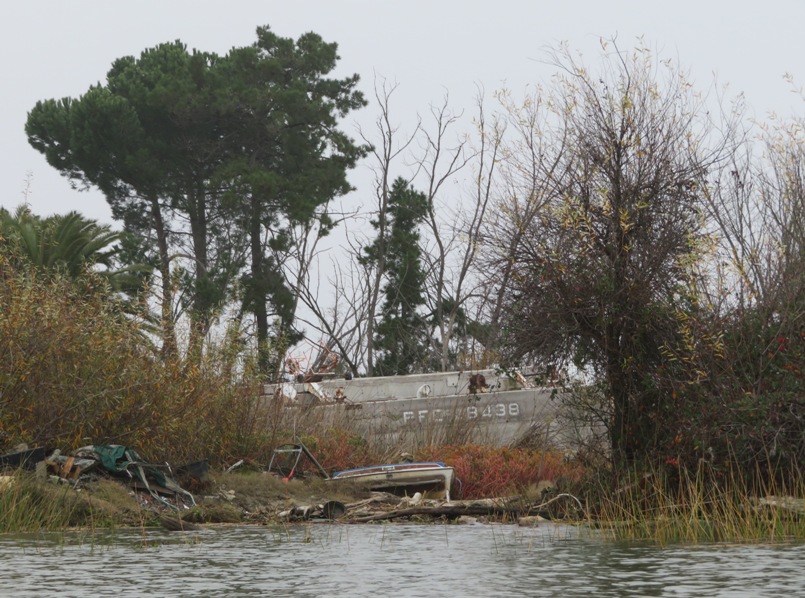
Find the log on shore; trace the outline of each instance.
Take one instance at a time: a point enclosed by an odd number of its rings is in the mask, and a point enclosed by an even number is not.
[[[358,517],[340,520],[345,523],[362,523],[386,520],[419,515],[425,515],[433,517],[447,516],[452,518],[456,518],[465,515],[475,516],[508,514],[516,516],[541,514],[545,517],[546,513],[530,509],[496,506],[487,506],[479,504],[471,505],[454,505],[447,504],[438,506],[421,506],[395,510],[368,516]]]
[[[340,519],[345,523],[364,523],[376,521],[390,520],[405,517],[424,515],[434,517],[446,516],[452,518],[457,518],[461,516],[493,516],[510,515],[514,517],[540,516],[546,519],[551,519],[550,513],[546,510],[547,506],[561,498],[569,498],[581,508],[581,503],[577,498],[569,494],[560,494],[538,505],[523,503],[516,499],[484,499],[473,501],[459,501],[432,506],[421,505],[377,513],[372,515]]]
[[[202,527],[188,522],[183,521],[180,517],[163,514],[160,514],[159,521],[164,528],[170,531],[196,531],[202,529]]]

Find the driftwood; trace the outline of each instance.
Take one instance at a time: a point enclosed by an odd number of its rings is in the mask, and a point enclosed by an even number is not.
[[[549,520],[550,514],[544,509],[550,504],[561,498],[570,498],[581,508],[581,502],[575,497],[569,494],[560,494],[538,505],[518,504],[516,500],[493,499],[447,503],[435,506],[418,506],[365,516],[340,520],[346,523],[364,523],[376,521],[389,520],[404,517],[423,515],[434,517],[446,516],[456,518],[465,515],[473,516],[494,515],[511,515],[517,517],[539,515]]]
[[[802,517],[805,513],[805,500],[796,498],[792,496],[770,496],[766,497],[761,497],[754,499],[755,508],[765,508],[773,511],[775,510],[784,512],[790,516]]]
[[[347,511],[350,511],[371,505],[371,504],[384,503],[390,503],[399,504],[400,500],[400,497],[384,492],[378,492],[373,494],[370,498],[353,503],[349,503],[345,505]]]
[[[180,518],[175,516],[164,514],[160,514],[159,519],[162,526],[170,531],[196,531],[202,529],[200,526],[184,521]]]
[[[348,523],[362,523],[385,520],[389,520],[404,517],[419,515],[425,515],[433,517],[447,516],[454,517],[458,517],[464,515],[488,515],[509,513],[516,514],[522,513],[519,509],[512,509],[489,507],[481,505],[452,505],[447,504],[443,505],[431,507],[425,506],[402,509],[362,517],[358,517],[341,521]]]

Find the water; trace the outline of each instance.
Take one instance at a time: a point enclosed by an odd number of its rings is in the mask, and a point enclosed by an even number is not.
[[[346,525],[312,524],[282,528],[256,527],[224,527],[189,533],[149,530],[9,536],[0,536],[0,597],[186,596],[399,597],[618,596],[805,596],[805,547],[800,545],[770,546],[715,545],[691,547],[614,546],[575,528],[548,524],[533,529],[506,525]]]

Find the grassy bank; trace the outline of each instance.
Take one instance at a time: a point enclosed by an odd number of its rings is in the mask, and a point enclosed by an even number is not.
[[[624,479],[618,488],[591,481],[595,472],[583,470],[578,463],[555,463],[553,454],[473,446],[469,447],[431,447],[449,456],[446,462],[455,464],[457,472],[479,470],[479,476],[469,475],[467,487],[475,483],[477,496],[463,497],[467,503],[489,504],[489,496],[510,497],[496,514],[491,512],[486,520],[513,523],[518,520],[517,508],[524,514],[530,510],[569,523],[589,525],[606,541],[663,545],[715,543],[774,543],[800,541],[805,537],[805,486],[751,485],[738,478],[715,484],[706,471],[674,477],[661,469]],[[371,493],[357,485],[331,483],[315,477],[287,482],[248,465],[232,473],[215,472],[194,489],[197,505],[175,512],[142,493],[135,493],[119,479],[99,478],[74,485],[40,480],[22,470],[0,479],[0,533],[62,530],[78,527],[86,529],[129,527],[159,527],[166,515],[194,524],[277,524],[286,521],[278,515],[300,505],[316,505],[331,501],[346,503],[365,500]],[[546,476],[537,484],[533,467],[545,474],[552,473],[563,487],[559,488]],[[454,517],[424,517],[415,520],[446,522],[455,521]],[[487,466],[495,465],[496,473],[481,486]],[[506,478],[506,484],[494,487],[487,484]]]
[[[71,485],[49,483],[38,479],[31,473],[19,471],[3,477],[0,486],[0,532],[6,533],[61,530],[76,527],[91,528],[140,526],[147,523],[151,516],[139,506],[137,501],[122,484],[110,481],[96,483],[77,491]]]
[[[282,484],[262,473],[277,446],[301,438],[328,472],[398,460],[403,451],[417,459],[442,461],[454,467],[458,482],[452,493],[458,500],[521,495],[534,503],[546,488],[576,496],[584,506],[584,518],[595,522],[609,539],[663,543],[774,541],[805,538],[801,500],[805,494],[799,471],[776,472],[774,464],[746,477],[746,457],[764,454],[750,433],[744,435],[742,468],[733,473],[723,463],[736,453],[716,445],[715,453],[724,457],[716,464],[691,469],[669,462],[652,470],[613,474],[606,459],[570,459],[550,445],[517,448],[492,446],[477,423],[457,415],[439,423],[392,428],[363,422],[347,409],[289,408],[262,395],[262,380],[255,374],[247,353],[236,343],[209,344],[197,359],[165,359],[150,343],[147,322],[121,309],[98,279],[90,276],[78,283],[58,275],[19,271],[0,254],[0,454],[22,443],[68,454],[88,444],[119,444],[133,448],[150,463],[182,464],[206,458],[218,474],[240,460],[255,471],[214,480],[209,487],[189,488],[195,495],[220,497],[201,502],[191,517],[200,522],[247,522],[246,513],[273,513],[294,502],[333,498],[331,489],[318,488],[315,482]],[[155,524],[156,512],[116,483],[102,481],[75,489],[67,485],[47,484],[16,472],[0,489],[0,531],[13,532],[74,527],[139,526]],[[775,408],[786,418],[774,420],[790,438],[800,438],[797,411],[780,399]],[[776,451],[796,463],[797,451]],[[703,454],[692,451],[686,462],[695,463]],[[682,450],[682,439],[672,448]]]
[[[0,533],[16,533],[65,530],[73,528],[92,529],[134,527],[159,527],[164,517],[180,518],[188,523],[226,524],[266,523],[276,519],[276,515],[290,506],[335,500],[346,502],[366,497],[366,489],[347,485],[325,486],[323,480],[297,481],[285,483],[273,476],[257,471],[213,475],[202,484],[195,496],[197,505],[174,511],[145,492],[134,492],[124,480],[104,477],[81,482],[76,485],[41,480],[29,472],[17,471],[0,478]]]

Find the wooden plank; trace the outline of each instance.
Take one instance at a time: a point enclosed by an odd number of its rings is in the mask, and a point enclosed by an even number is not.
[[[66,479],[70,479],[69,478],[75,459],[73,456],[69,456],[61,467],[61,477]]]

